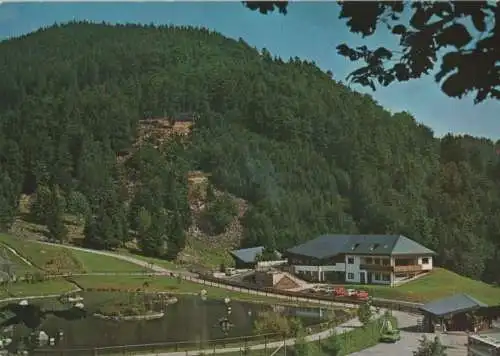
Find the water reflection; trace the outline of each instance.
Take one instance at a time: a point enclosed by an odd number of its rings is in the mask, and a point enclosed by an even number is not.
[[[55,313],[47,313],[45,319],[42,319],[39,329],[44,331],[49,339],[54,337],[54,349],[87,348],[136,344],[176,342],[197,340],[201,343],[213,339],[251,335],[253,331],[254,322],[260,311],[270,310],[274,309],[288,316],[295,316],[301,318],[304,325],[318,323],[325,313],[320,309],[306,308],[278,307],[219,299],[202,298],[198,296],[192,296],[180,297],[177,303],[167,307],[164,318],[147,321],[117,321],[100,319],[90,316],[79,319],[74,318],[62,319]],[[30,331],[22,322],[16,328],[15,334],[12,339],[22,339],[23,335],[29,335]],[[86,307],[91,309],[92,305],[86,302]],[[93,300],[84,295],[85,300]]]

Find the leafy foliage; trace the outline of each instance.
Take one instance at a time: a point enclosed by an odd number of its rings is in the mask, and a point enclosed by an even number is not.
[[[419,342],[420,344],[418,350],[413,352],[413,356],[446,356],[445,348],[440,341],[439,337],[435,336],[434,340],[429,340],[424,334]]]
[[[365,326],[370,322],[373,313],[372,312],[371,307],[369,303],[362,303],[357,310],[357,316],[360,322]]]
[[[271,334],[275,334],[288,337],[297,335],[302,328],[299,319],[291,318],[281,314],[270,311],[263,311],[259,312],[258,316],[254,322],[254,333],[258,335]]]
[[[418,78],[432,73],[439,62],[441,66],[435,75],[436,82],[441,83],[442,92],[451,97],[461,97],[470,93],[475,93],[475,102],[479,103],[489,98],[500,99],[500,68],[498,64],[500,56],[496,46],[500,41],[500,34],[498,30],[498,21],[500,9],[497,3],[485,1],[467,2],[393,2],[339,2],[341,9],[339,18],[347,20],[346,24],[350,31],[365,37],[372,36],[384,26],[395,36],[399,38],[399,50],[390,50],[384,47],[373,49],[363,46],[353,48],[344,43],[337,46],[338,53],[352,61],[363,61],[366,65],[355,70],[348,77],[352,82],[375,89],[377,84],[386,86],[396,81],[402,82]],[[245,2],[247,7],[265,14],[278,8],[280,13],[286,14],[287,4],[282,2],[250,2]],[[408,21],[405,13],[412,13]]]
[[[500,161],[495,152],[500,143],[468,136],[448,136],[438,139],[407,112],[391,114],[369,97],[350,90],[309,62],[293,58],[286,61],[250,47],[243,40],[235,41],[204,29],[126,25],[120,26],[71,22],[0,43],[0,146],[0,220],[7,229],[17,212],[20,194],[49,195],[55,185],[66,199],[69,210],[85,215],[85,245],[100,248],[117,248],[135,237],[147,254],[173,257],[185,247],[186,233],[192,223],[187,175],[192,169],[210,173],[211,184],[219,191],[247,200],[247,209],[242,219],[244,244],[282,250],[324,233],[389,233],[406,235],[439,253],[435,263],[474,278],[499,283],[500,211]],[[188,139],[173,136],[157,147],[146,140],[134,146],[144,112],[159,118],[165,113],[196,112],[199,117]],[[233,212],[226,203],[220,205],[224,219]],[[152,223],[137,218],[146,210]],[[207,199],[215,201],[218,193],[207,191]],[[74,201],[78,195],[83,204],[77,210]]]
[[[211,201],[209,199],[208,205],[204,213],[206,219],[209,225],[210,232],[214,234],[219,234],[225,231],[238,213],[237,207],[235,203],[231,197],[226,194],[222,194]]]
[[[339,356],[344,354],[343,349],[343,345],[341,340],[342,336],[333,331],[329,337],[321,344],[322,350],[323,350],[325,354],[332,356]]]

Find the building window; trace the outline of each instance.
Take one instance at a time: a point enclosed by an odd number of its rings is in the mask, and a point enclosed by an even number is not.
[[[367,257],[366,259],[365,257],[365,263],[368,264],[372,264],[372,258],[371,257]]]
[[[374,276],[374,280],[379,281],[380,281],[381,278],[381,274],[379,273],[375,273]]]
[[[429,264],[429,258],[428,257],[424,257],[423,259],[422,257],[422,264]]]
[[[354,264],[354,258],[352,257],[348,257],[347,262],[349,264]]]
[[[347,279],[352,280],[354,279],[354,273],[348,273],[347,278]]]
[[[383,274],[382,277],[383,281],[390,281],[390,274]]]
[[[373,264],[380,264],[380,259],[378,258],[374,258],[373,260]]]
[[[383,259],[382,262],[383,265],[386,266],[390,265],[390,260],[388,259]]]

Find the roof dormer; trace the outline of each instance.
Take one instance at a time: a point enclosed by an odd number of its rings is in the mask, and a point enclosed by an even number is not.
[[[377,243],[373,244],[370,248],[370,251],[372,251],[379,247],[380,245]]]

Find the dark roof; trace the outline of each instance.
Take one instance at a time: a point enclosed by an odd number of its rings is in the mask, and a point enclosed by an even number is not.
[[[466,294],[456,294],[452,296],[431,302],[426,304],[420,308],[422,310],[437,316],[442,316],[453,313],[457,313],[475,310],[480,308],[487,307],[487,305],[470,296]]]
[[[320,259],[330,257],[339,254],[343,254],[350,253],[354,254],[389,255],[422,254],[435,254],[435,252],[404,236],[400,235],[322,235],[322,236],[287,250],[288,253],[302,255]]]
[[[252,263],[256,262],[256,257],[263,252],[264,248],[263,246],[257,246],[259,247],[255,247],[243,249],[232,251],[230,253],[232,256],[237,258],[243,262],[246,263]]]

